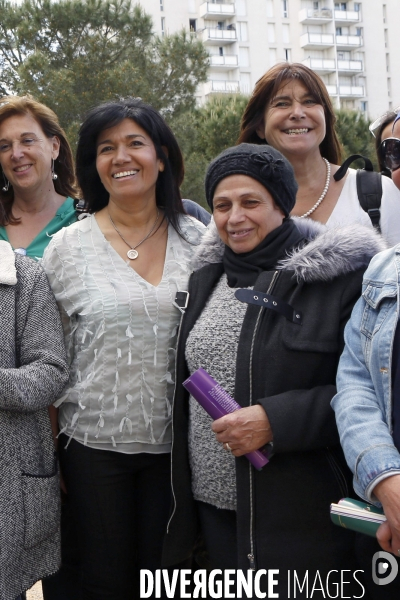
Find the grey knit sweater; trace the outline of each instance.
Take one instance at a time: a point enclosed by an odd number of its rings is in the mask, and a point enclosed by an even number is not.
[[[226,274],[224,274],[215,288],[198,320],[189,335],[186,346],[186,360],[191,374],[201,366],[233,397],[234,389],[238,341],[247,305],[237,301],[234,295],[235,289],[228,287]],[[189,407],[189,453],[192,476],[192,491],[195,499],[211,504],[219,508],[236,510],[236,493],[235,460],[233,455],[226,451],[216,439],[211,429],[212,419],[194,399],[190,396]]]

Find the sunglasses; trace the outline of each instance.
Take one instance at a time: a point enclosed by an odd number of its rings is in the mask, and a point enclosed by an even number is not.
[[[392,110],[386,112],[377,119],[372,123],[370,124],[369,129],[369,130],[374,137],[376,137],[376,135],[381,126],[388,120],[391,119],[395,120],[394,119],[399,115],[400,111],[400,106]],[[389,121],[388,125],[391,122]]]
[[[400,138],[386,138],[381,144],[379,148],[379,153],[382,161],[386,168],[390,170],[390,171],[394,171],[400,168]]]

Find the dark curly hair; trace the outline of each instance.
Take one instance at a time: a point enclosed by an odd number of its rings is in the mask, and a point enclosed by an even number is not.
[[[78,181],[84,197],[86,209],[91,213],[98,211],[106,206],[109,201],[109,195],[101,181],[96,166],[97,139],[101,132],[117,125],[125,119],[131,119],[144,129],[151,139],[155,147],[157,158],[163,161],[165,169],[159,173],[156,185],[156,205],[162,207],[168,222],[179,232],[179,214],[185,214],[180,193],[180,188],[184,175],[183,157],[174,134],[158,111],[138,98],[130,97],[122,100],[103,103],[90,110],[80,128],[76,156],[76,169]]]

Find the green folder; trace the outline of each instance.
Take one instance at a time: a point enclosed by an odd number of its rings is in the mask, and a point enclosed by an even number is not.
[[[365,502],[348,498],[343,498],[336,504],[331,504],[330,511],[331,520],[336,525],[374,537],[376,537],[377,528],[386,520],[383,510]]]

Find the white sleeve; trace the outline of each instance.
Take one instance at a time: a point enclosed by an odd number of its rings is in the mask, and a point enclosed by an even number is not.
[[[392,180],[385,176],[382,176],[382,190],[381,213],[381,230],[383,235],[390,246],[393,246],[400,242],[400,191],[394,184]]]

